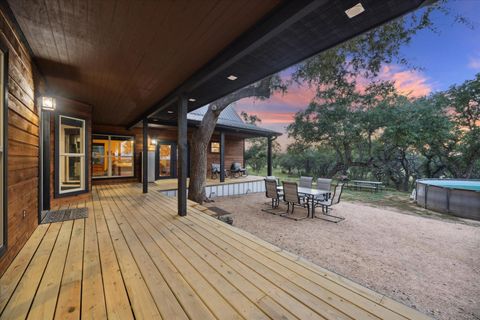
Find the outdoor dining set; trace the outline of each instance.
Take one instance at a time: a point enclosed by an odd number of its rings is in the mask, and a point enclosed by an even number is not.
[[[282,216],[290,219],[299,220],[307,218],[317,218],[324,219],[331,222],[338,222],[345,219],[342,217],[329,214],[332,206],[339,203],[344,185],[341,181],[335,185],[332,192],[332,179],[318,178],[316,188],[313,188],[313,177],[300,177],[299,183],[293,182],[283,181],[281,186],[279,183],[279,179],[274,176],[266,176],[265,181],[266,198],[271,199],[271,205],[272,209],[265,210],[264,211]],[[294,215],[295,206],[302,207],[307,209],[307,215],[303,217],[298,217]],[[286,212],[278,213],[279,206],[282,200],[287,206]],[[321,214],[315,215],[315,209],[321,207]]]

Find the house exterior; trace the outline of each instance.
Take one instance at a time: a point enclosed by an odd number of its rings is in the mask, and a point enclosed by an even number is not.
[[[365,12],[355,20],[344,13],[353,3],[308,0],[304,1],[209,1],[184,2],[156,1],[106,1],[78,2],[9,0],[0,2],[0,189],[0,278],[15,259],[23,260],[22,248],[32,254],[37,251],[28,246],[47,234],[45,241],[55,242],[40,224],[43,210],[74,206],[83,201],[92,205],[92,188],[106,182],[142,182],[143,193],[148,192],[148,178],[153,171],[153,180],[171,177],[178,178],[178,193],[174,211],[181,216],[187,215],[186,182],[188,174],[188,142],[195,138],[192,128],[198,125],[206,106],[213,101],[378,25],[404,14],[423,4],[423,0],[368,0]],[[228,168],[232,162],[243,162],[244,138],[262,136],[271,139],[279,133],[243,123],[232,108],[227,108],[219,120],[208,150],[208,165],[218,161]],[[0,279],[0,318],[3,308],[12,300],[3,293],[15,291],[23,273],[16,278]],[[276,302],[267,301],[264,308],[281,312],[283,308]],[[117,208],[121,211],[135,209],[131,203],[122,201]],[[113,239],[108,238],[106,249],[99,254],[111,255]],[[119,192],[117,199],[139,190],[132,183],[128,192]],[[162,200],[170,213],[174,212],[172,202]],[[77,236],[87,235],[80,222]],[[104,226],[103,233],[92,232],[90,236],[104,235],[109,232]],[[10,308],[26,308],[28,314],[29,305],[23,303]],[[119,268],[113,266],[110,276],[114,277]],[[208,308],[202,307],[206,315],[212,316]],[[117,258],[124,270],[123,259]],[[144,309],[133,307],[133,312]],[[109,256],[108,261],[118,260]]]
[[[109,142],[112,145],[119,144],[119,148],[127,148],[128,152],[124,153],[124,158],[111,160],[102,155],[95,155],[95,149],[92,156],[92,178],[95,183],[118,181],[141,181],[141,166],[142,148],[140,147],[142,139],[142,127],[137,127],[127,130],[122,127],[94,125],[92,148],[100,148],[96,151],[106,155]],[[210,142],[207,152],[207,175],[210,176],[211,164],[220,164],[220,148],[221,132],[224,132],[225,144],[225,165],[227,170],[234,161],[244,165],[244,157],[245,139],[256,137],[271,138],[282,134],[271,130],[244,123],[233,107],[229,106],[220,114],[215,131]],[[175,122],[164,121],[150,124],[149,131],[148,151],[154,162],[150,169],[153,176],[150,180],[177,178],[177,130]],[[195,127],[200,123],[208,107],[204,106],[187,114],[188,124],[188,135],[190,140]],[[115,165],[117,161],[121,166]],[[131,164],[126,167],[126,163]],[[114,141],[123,141],[118,143]]]

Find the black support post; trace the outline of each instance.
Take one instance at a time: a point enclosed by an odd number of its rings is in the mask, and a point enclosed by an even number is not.
[[[42,168],[41,166],[42,174],[41,176],[42,180],[41,188],[42,188],[41,211],[46,210],[50,210],[50,135],[51,131],[50,124],[51,118],[50,111],[42,111],[41,135],[42,137],[41,141],[42,145],[41,147],[42,153]]]
[[[148,119],[144,117],[143,122],[143,150],[142,154],[143,154],[142,160],[143,162],[142,166],[143,174],[143,193],[148,193]]]
[[[187,216],[187,183],[188,165],[188,161],[187,134],[187,99],[185,95],[179,95],[178,102],[178,116],[177,123],[178,137],[177,141],[178,145],[178,190],[177,194],[178,202],[178,214],[181,216]]]
[[[224,132],[221,132],[220,135],[220,182],[224,182],[225,180],[225,146],[224,148],[225,142],[225,136]]]
[[[267,176],[272,176],[272,140],[273,140],[271,136],[268,137],[267,158]]]

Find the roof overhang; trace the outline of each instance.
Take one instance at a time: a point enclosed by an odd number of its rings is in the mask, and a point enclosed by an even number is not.
[[[413,0],[353,0],[339,1],[317,0],[300,0],[286,2],[229,46],[207,65],[196,73],[183,84],[136,119],[132,121],[131,125],[137,122],[144,117],[149,117],[162,119],[166,117],[175,118],[176,98],[179,94],[185,94],[189,97],[194,98],[195,102],[189,102],[189,111],[205,105],[239,89],[285,69],[310,57],[391,20],[399,17],[423,5],[435,1]],[[355,17],[349,18],[345,11],[360,2],[365,10]],[[234,75],[238,78],[233,81],[228,79],[229,75]],[[167,110],[171,111],[169,115],[165,114]]]
[[[188,102],[188,110],[191,111],[303,60],[430,2],[423,0],[299,0],[292,1],[274,0],[251,1],[247,0],[225,1],[210,0],[194,1],[122,1],[108,0],[72,3],[52,0],[37,1],[21,0],[8,0],[12,13],[31,49],[32,54],[46,80],[50,92],[92,105],[94,121],[99,124],[121,125],[131,127],[144,118],[162,118],[169,108],[176,112],[177,95],[181,94],[196,100]],[[358,3],[363,4],[364,12],[350,19],[344,11]],[[236,80],[228,80],[229,75],[236,75]]]

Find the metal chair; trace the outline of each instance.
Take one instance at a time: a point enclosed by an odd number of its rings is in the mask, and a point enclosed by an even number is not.
[[[330,190],[331,188],[332,179],[320,178],[318,178],[317,181],[317,189],[322,190]],[[329,199],[331,195],[330,193],[329,197]]]
[[[313,177],[311,177],[301,176],[300,179],[299,183],[299,187],[308,188],[312,189]]]
[[[220,173],[220,164],[212,163],[211,166],[211,179],[217,179]]]
[[[310,216],[310,208],[309,203],[299,196],[298,191],[298,186],[296,182],[289,182],[283,181],[283,192],[284,190],[283,197],[285,202],[287,202],[287,212],[282,216],[290,219],[299,220],[307,218]],[[298,218],[291,216],[294,212],[295,205],[305,208],[307,208],[307,213],[306,217]],[[290,209],[290,204],[291,206],[291,212]]]
[[[220,172],[221,172],[220,168],[220,164],[214,163],[212,163],[211,166],[211,179],[216,179],[220,177]],[[225,174],[225,177],[228,177],[228,172],[225,168],[224,170]]]
[[[267,198],[271,198],[271,203],[272,209],[274,209],[278,208],[280,200],[280,197],[284,195],[283,194],[282,192],[278,190],[278,186],[277,181],[276,179],[267,179],[269,178],[265,179],[265,184],[266,196]]]
[[[233,163],[232,163],[230,171],[232,173],[233,177],[237,178],[241,176],[248,176],[248,174],[246,168],[243,168],[240,163],[236,162],[235,162]]]
[[[338,204],[340,201],[343,190],[344,185],[343,183],[339,183],[335,186],[333,195],[331,198],[324,200],[316,200],[314,203],[315,207],[320,206],[322,207],[322,215],[336,219],[336,221],[334,221],[326,219],[325,220],[336,223],[341,221],[345,219],[344,217],[337,216],[329,214],[328,213],[328,212],[330,208],[330,211],[332,206]],[[322,218],[320,217],[315,217],[318,218]]]

